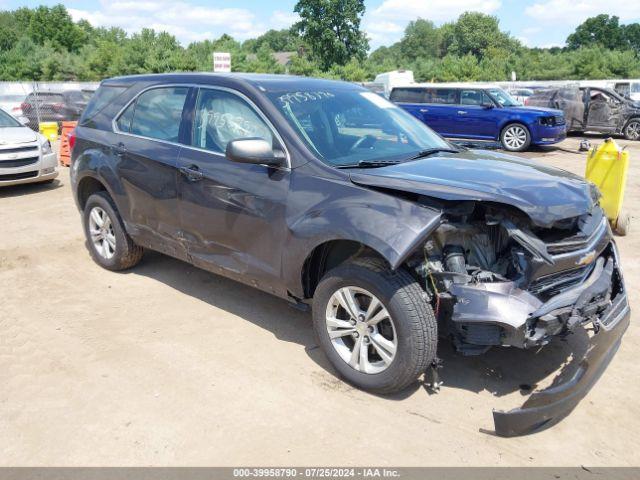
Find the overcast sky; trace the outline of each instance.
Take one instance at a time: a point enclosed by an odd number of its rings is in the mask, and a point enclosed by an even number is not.
[[[464,11],[471,10],[497,15],[501,26],[528,46],[545,47],[564,44],[566,37],[587,17],[602,13],[620,16],[623,23],[640,21],[640,0],[376,0],[365,0],[367,9],[363,23],[373,48],[391,44],[399,39],[407,23],[419,17],[430,19],[438,24],[455,19]],[[83,18],[98,26],[119,26],[132,33],[146,27],[167,31],[173,34],[185,45],[192,41],[218,37],[223,33],[228,33],[240,40],[254,37],[271,28],[286,28],[296,20],[292,11],[296,0],[110,0],[27,1],[13,0],[0,0],[0,8],[9,9],[25,6],[64,4],[76,20]]]

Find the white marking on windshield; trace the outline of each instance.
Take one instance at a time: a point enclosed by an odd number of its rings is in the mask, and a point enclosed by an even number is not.
[[[332,93],[327,91],[300,91],[296,92],[291,92],[286,94],[279,97],[279,100],[285,107],[294,103],[302,103],[307,102],[318,101],[327,98],[332,98],[336,96]]]

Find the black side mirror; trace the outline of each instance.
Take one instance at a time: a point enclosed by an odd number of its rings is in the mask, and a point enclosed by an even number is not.
[[[492,109],[496,106],[492,103],[482,103],[482,107],[485,109]]]
[[[262,138],[244,138],[230,141],[227,145],[226,150],[226,156],[229,160],[240,163],[259,164],[271,166],[281,166],[285,164],[286,158],[283,152],[274,150],[271,144]]]

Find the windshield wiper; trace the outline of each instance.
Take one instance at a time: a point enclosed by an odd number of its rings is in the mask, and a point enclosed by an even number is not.
[[[429,156],[433,154],[445,152],[448,153],[459,153],[461,150],[450,148],[430,148],[432,149],[427,149],[420,151],[416,154],[407,160],[415,160]]]
[[[382,167],[391,165],[395,165],[401,162],[395,161],[373,160],[371,161],[367,160],[363,160],[355,164],[339,165],[335,168],[367,168]]]

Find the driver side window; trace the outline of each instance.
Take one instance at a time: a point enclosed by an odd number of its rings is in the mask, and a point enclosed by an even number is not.
[[[483,101],[482,92],[478,90],[462,90],[460,94],[460,104],[465,105],[482,105]]]
[[[220,90],[208,89],[200,89],[196,105],[191,145],[196,147],[223,154],[226,150],[227,145],[230,141],[245,138],[260,138],[265,140],[273,146],[273,135],[268,125],[244,99],[232,93]]]

